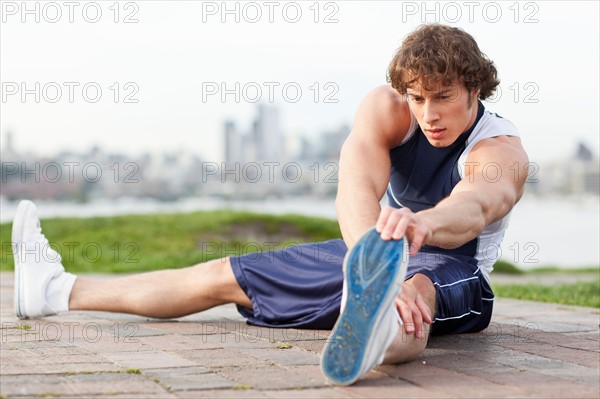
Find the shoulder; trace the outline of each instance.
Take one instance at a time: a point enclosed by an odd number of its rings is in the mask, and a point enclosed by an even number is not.
[[[411,120],[409,108],[405,98],[396,90],[388,85],[377,86],[364,97],[359,106],[357,111],[353,130],[358,134],[363,135],[367,135],[371,138],[386,144],[390,149],[400,144],[408,132]]]
[[[526,154],[519,137],[507,135],[497,135],[497,136],[486,138],[479,141],[474,147],[470,155],[476,157],[484,154],[488,157],[498,158],[503,157],[507,153],[511,153],[515,155],[519,155],[526,156]]]
[[[526,154],[521,142],[517,128],[508,120],[495,113],[486,111],[479,124],[469,139],[471,142],[472,149],[469,154],[469,160],[475,160],[482,157],[486,160],[490,158],[503,158],[510,154],[511,158],[517,158],[516,161],[521,161],[526,158]]]
[[[524,148],[519,137],[503,135],[501,135],[480,140],[472,149],[468,157],[468,162],[480,162],[478,163],[492,162],[502,164],[512,164],[516,163],[524,165],[528,162],[528,158]]]
[[[502,135],[507,136],[519,136],[518,130],[512,122],[496,113],[485,110],[485,111],[480,121],[471,138],[482,137],[484,138]]]
[[[498,136],[487,138],[480,141],[473,148],[467,159],[468,165],[475,166],[465,175],[470,175],[469,180],[473,178],[477,181],[480,176],[486,183],[494,183],[491,187],[498,189],[505,187],[515,194],[513,204],[520,199],[523,194],[525,182],[527,178],[529,161],[525,150],[522,145],[520,138],[515,136],[499,135]],[[491,185],[487,184],[487,189],[490,190]]]

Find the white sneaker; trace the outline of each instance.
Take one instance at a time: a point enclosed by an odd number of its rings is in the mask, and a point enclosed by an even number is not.
[[[68,304],[70,295],[76,276],[65,272],[60,255],[50,247],[47,239],[42,233],[35,205],[30,201],[20,201],[12,226],[12,239],[14,251],[15,276],[14,293],[14,306],[17,317],[21,319],[52,315],[62,311],[68,311]]]
[[[399,294],[406,274],[408,253],[408,246],[405,239],[384,241],[375,229],[371,229],[362,236],[345,258],[344,289],[342,297],[341,314],[323,350],[321,360],[321,368],[325,376],[336,384],[350,385],[383,362],[386,350],[392,343],[399,330],[399,319],[394,302],[395,297]]]

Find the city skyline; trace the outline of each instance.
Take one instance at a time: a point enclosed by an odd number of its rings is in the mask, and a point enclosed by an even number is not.
[[[1,148],[3,198],[33,197],[87,202],[91,197],[116,198],[123,196],[148,197],[171,201],[181,198],[216,196],[225,198],[234,197],[254,199],[272,196],[299,195],[334,196],[337,190],[338,159],[344,141],[351,129],[343,124],[336,129],[321,132],[316,140],[305,136],[285,135],[281,127],[279,109],[273,106],[257,105],[251,123],[245,126],[232,119],[223,123],[221,132],[225,145],[224,152],[219,162],[209,161],[203,156],[195,155],[190,151],[165,151],[153,154],[145,153],[135,156],[107,151],[98,145],[83,152],[64,150],[54,156],[44,156],[20,153],[14,146],[12,132],[4,135],[5,146]],[[543,165],[533,162],[521,166],[528,169],[527,191],[534,195],[555,194],[600,194],[600,173],[597,153],[583,142],[578,142],[565,158]]]
[[[279,124],[279,113],[277,107],[256,106],[256,114],[251,125],[238,131],[234,121],[225,121],[222,134],[226,141],[225,156],[220,162],[209,161],[188,151],[163,152],[159,154],[126,155],[122,153],[109,152],[97,145],[84,152],[64,150],[54,156],[43,156],[21,153],[14,146],[12,132],[5,135],[5,145],[0,152],[2,179],[2,198],[15,199],[23,197],[50,199],[64,201],[86,202],[94,198],[117,198],[121,197],[154,198],[165,201],[174,201],[181,198],[217,196],[223,198],[236,197],[249,199],[289,195],[311,195],[319,197],[335,195],[337,184],[337,158],[345,137],[348,133],[348,126],[343,126],[332,132],[323,132],[309,147],[307,138],[295,137],[302,144],[295,148],[289,143],[295,140],[284,136]]]
[[[198,157],[205,160],[215,162],[226,162],[236,158],[241,162],[249,162],[259,160],[267,161],[286,160],[281,154],[270,157],[253,157],[251,153],[232,155],[228,159],[227,136],[227,125],[242,129],[237,131],[240,146],[247,146],[253,140],[252,128],[247,128],[256,122],[255,116],[243,123],[232,117],[223,121],[217,134],[222,134],[222,145],[217,146],[218,151],[210,155],[201,149],[181,146],[173,149],[154,149],[150,150],[143,148],[133,151],[123,148],[116,150],[101,145],[97,143],[90,143],[87,147],[67,146],[50,151],[37,151],[33,149],[27,149],[25,144],[19,140],[18,132],[10,130],[0,133],[0,151],[4,153],[8,150],[23,155],[42,158],[50,158],[69,153],[76,154],[92,153],[96,149],[100,149],[104,152],[126,157],[135,158],[146,156],[156,157],[168,154],[185,154]],[[305,145],[318,147],[319,142],[325,140],[327,135],[333,135],[337,136],[336,140],[340,140],[340,134],[344,132],[349,133],[351,128],[348,124],[342,122],[335,127],[321,130],[318,135],[296,134],[287,134],[283,130],[279,130],[284,154],[289,154],[285,148]],[[562,156],[539,161],[531,160],[531,162],[541,165],[547,165],[559,161],[567,161],[583,146],[590,151],[594,159],[598,158],[598,147],[594,148],[593,143],[573,138],[570,142],[562,145],[564,150]],[[326,147],[319,147],[316,153],[312,151],[308,152],[318,158]],[[341,142],[338,141],[329,153],[334,153],[341,148]],[[292,160],[299,157],[295,155],[288,159]],[[279,112],[276,107],[268,107],[275,110]],[[295,153],[299,149],[295,149],[290,152]],[[331,155],[327,158],[332,159]]]
[[[2,85],[0,145],[9,129],[15,135],[16,149],[51,154],[67,147],[77,152],[98,145],[110,151],[139,153],[183,149],[210,157],[222,155],[222,123],[234,118],[241,127],[251,124],[255,105],[260,102],[279,107],[285,134],[317,137],[321,131],[337,129],[342,124],[351,124],[360,101],[372,88],[385,83],[385,71],[391,57],[406,35],[423,22],[441,22],[462,28],[473,35],[482,49],[496,64],[502,81],[497,96],[484,104],[516,125],[532,161],[540,163],[565,156],[565,139],[586,142],[591,148],[599,148],[599,6],[597,2],[338,2],[314,3],[306,2],[279,2],[271,21],[262,2],[262,19],[254,20],[246,2],[227,2],[234,12],[224,15],[218,2],[128,2],[130,8],[117,11],[104,2],[101,21],[93,22],[77,8],[72,24],[65,9],[61,20],[53,22],[40,4],[37,22],[35,13],[22,16],[19,2],[6,2],[18,8],[4,11],[0,39],[0,66]],[[297,22],[291,13],[297,7],[302,16]]]

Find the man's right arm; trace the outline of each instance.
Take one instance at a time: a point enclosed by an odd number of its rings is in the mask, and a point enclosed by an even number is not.
[[[381,86],[371,91],[363,100],[357,111],[352,131],[343,146],[341,150],[338,190],[336,201],[336,210],[339,224],[346,245],[351,248],[364,232],[375,225],[381,212],[380,201],[384,194],[390,177],[390,161],[389,150],[400,144],[407,133],[410,123],[410,116],[408,106],[403,97],[394,89],[389,86]]]

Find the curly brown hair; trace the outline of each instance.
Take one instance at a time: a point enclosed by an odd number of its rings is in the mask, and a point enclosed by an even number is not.
[[[387,81],[402,94],[406,94],[407,88],[413,87],[417,84],[421,85],[429,92],[435,84],[447,86],[458,79],[470,92],[480,89],[479,98],[484,100],[492,95],[499,83],[495,66],[480,50],[473,37],[461,29],[439,24],[425,24],[407,36],[398,50],[390,64],[387,73]]]

